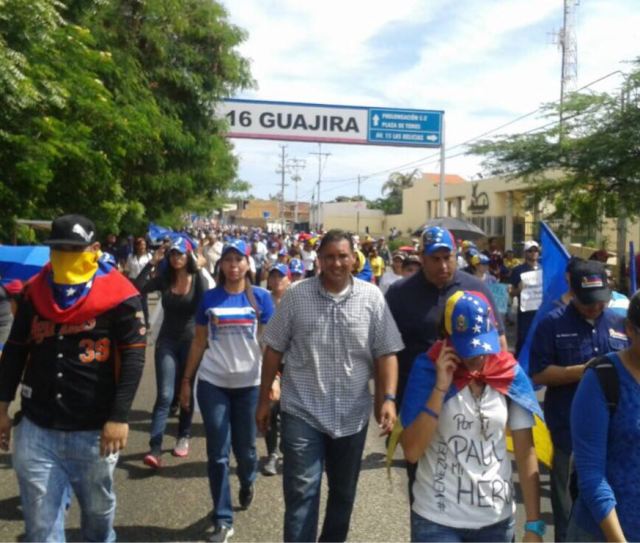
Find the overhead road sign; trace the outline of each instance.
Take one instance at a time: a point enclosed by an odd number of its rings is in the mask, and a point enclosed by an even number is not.
[[[235,138],[241,138],[371,145],[386,145],[420,147],[440,147],[442,142],[443,111],[333,105],[233,99],[229,99],[220,103],[216,111],[217,116],[226,120],[229,126],[227,136]]]

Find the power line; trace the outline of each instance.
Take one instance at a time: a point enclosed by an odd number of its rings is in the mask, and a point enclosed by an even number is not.
[[[471,143],[520,121],[537,113],[542,110],[542,106],[534,110],[520,116],[514,119],[466,140],[448,147],[448,151],[462,147],[467,146]],[[366,177],[369,178],[404,169],[405,168],[426,165],[432,163],[431,159],[436,158],[439,160],[440,153],[438,152],[430,155],[404,164],[367,174]],[[579,88],[576,92],[579,92],[592,86],[616,74],[622,73],[622,70],[616,70],[594,80]],[[338,179],[327,179],[323,181],[329,183],[357,182],[357,176],[353,177]],[[446,158],[454,158],[461,155],[457,154]],[[524,134],[531,132],[527,131],[522,133]],[[539,126],[537,129],[543,128]]]

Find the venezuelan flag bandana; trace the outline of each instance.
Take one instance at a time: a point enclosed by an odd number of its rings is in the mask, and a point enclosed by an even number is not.
[[[544,418],[543,414],[530,381],[528,377],[511,353],[502,351],[488,356],[481,371],[471,372],[461,365],[454,371],[453,381],[445,397],[445,402],[454,396],[473,380],[486,384],[509,398],[534,415]],[[436,381],[436,368],[435,363],[441,350],[449,340],[442,340],[435,343],[428,352],[417,356],[413,365],[406,389],[400,417],[403,427],[410,425],[420,412],[421,406],[425,404],[430,396]]]
[[[471,372],[461,365],[455,370],[452,383],[444,398],[444,403],[453,397],[473,380],[481,382],[503,394],[542,421],[544,416],[530,381],[528,377],[510,352],[499,352],[488,356],[481,371]],[[448,340],[440,340],[431,347],[428,352],[417,356],[414,361],[408,381],[399,417],[390,437],[387,452],[387,465],[388,471],[403,429],[411,424],[419,414],[422,406],[426,404],[436,383],[436,368],[435,363],[442,348],[446,345],[452,345]]]
[[[59,324],[81,324],[108,310],[112,309],[124,301],[139,294],[133,284],[110,264],[100,259],[98,254],[94,252],[95,268],[91,275],[87,260],[83,257],[65,272],[60,270],[58,275],[53,269],[51,261],[27,284],[26,296],[34,306],[39,315],[46,319]],[[74,283],[57,283],[60,278],[64,280],[83,281]]]
[[[52,272],[49,277],[54,298],[59,307],[65,309],[70,307],[87,294],[92,285],[92,280],[98,268],[99,253],[93,251],[87,252],[77,252],[61,251],[52,249],[50,257]]]

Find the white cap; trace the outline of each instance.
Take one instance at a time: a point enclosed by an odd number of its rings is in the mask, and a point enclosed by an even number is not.
[[[534,247],[539,249],[539,245],[536,241],[532,240],[530,241],[526,241],[524,244],[524,250],[525,252],[529,250]]]

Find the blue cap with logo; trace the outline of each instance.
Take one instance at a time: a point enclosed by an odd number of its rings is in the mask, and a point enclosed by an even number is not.
[[[269,271],[270,275],[273,272],[277,272],[281,274],[282,276],[287,277],[291,274],[289,274],[289,269],[286,264],[279,263],[279,264],[274,265]]]
[[[458,291],[448,298],[445,308],[445,328],[458,355],[462,358],[470,358],[481,355],[494,354],[500,352],[500,341],[495,319],[492,313],[492,309],[486,297],[481,292],[467,291]]]
[[[231,239],[224,245],[221,253],[221,257],[224,257],[229,251],[233,250],[239,253],[243,256],[247,256],[247,245],[243,240],[239,239]]]
[[[304,274],[305,270],[303,262],[300,259],[296,258],[292,258],[289,264],[289,269],[292,275],[293,274]]]
[[[442,249],[447,249],[450,251],[455,251],[456,245],[454,237],[449,230],[438,226],[432,226],[426,228],[423,232],[422,236],[423,250],[423,254],[430,255],[436,251]]]
[[[169,252],[174,251],[178,252],[182,254],[186,254],[190,248],[190,247],[187,241],[184,237],[176,237],[172,242],[169,249]]]

